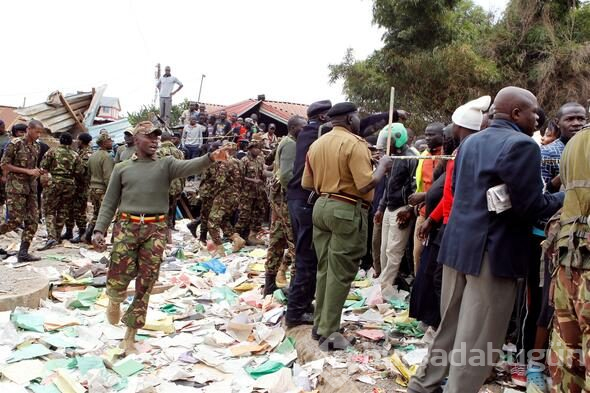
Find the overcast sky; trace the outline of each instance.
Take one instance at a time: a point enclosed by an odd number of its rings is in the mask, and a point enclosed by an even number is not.
[[[0,105],[21,106],[25,96],[27,105],[44,101],[50,91],[59,90],[65,93],[88,90],[102,84],[108,84],[106,95],[120,97],[123,113],[153,101],[155,64],[170,65],[173,73],[184,83],[184,88],[175,98],[175,103],[185,98],[196,100],[202,73],[206,75],[200,101],[228,105],[264,93],[267,99],[305,103],[327,98],[337,101],[343,99],[340,84],[328,84],[328,65],[340,62],[349,46],[354,48],[355,57],[362,58],[381,46],[381,31],[371,24],[371,0],[251,0],[180,1],[103,0],[98,2],[11,0],[2,2],[2,64],[0,76]],[[507,0],[475,0],[478,4],[495,11],[502,10]]]

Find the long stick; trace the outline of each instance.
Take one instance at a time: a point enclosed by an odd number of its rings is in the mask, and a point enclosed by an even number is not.
[[[389,112],[389,120],[388,131],[387,140],[386,153],[388,157],[390,154],[390,148],[392,128],[393,116],[394,101],[395,95],[395,88],[391,87],[390,105]]]

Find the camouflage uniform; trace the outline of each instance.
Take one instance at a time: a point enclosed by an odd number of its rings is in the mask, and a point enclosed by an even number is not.
[[[200,228],[201,238],[205,238],[208,231],[208,225],[209,217],[214,198],[217,191],[215,186],[217,173],[220,164],[216,162],[211,165],[203,174],[199,186],[199,196],[201,200],[201,206],[200,215],[201,221]]]
[[[22,243],[29,243],[32,241],[37,229],[38,223],[37,184],[37,178],[18,173],[10,172],[7,177],[7,182],[5,187],[7,199],[7,207],[9,215],[8,221],[0,226],[0,234],[4,234],[19,228],[24,222],[24,230],[21,236]],[[33,169],[37,167],[37,163],[40,152],[40,147],[38,143],[28,144],[24,138],[14,138],[7,146],[1,161],[1,166],[9,164],[22,168]]]
[[[179,178],[171,181],[170,185],[169,196],[168,226],[169,229],[173,229],[175,225],[176,212],[177,204],[185,185],[186,181],[184,178]],[[180,150],[170,141],[164,141],[161,145],[158,151],[158,158],[169,156],[172,156],[177,159],[184,160],[184,153]]]
[[[132,302],[121,320],[127,326],[131,328],[140,328],[144,326],[150,294],[158,278],[159,270],[166,244],[167,223],[164,221],[156,223],[135,223],[119,218],[113,229],[114,242],[107,277],[107,295],[113,302],[120,303],[126,299],[126,291],[131,280],[135,279],[135,294]]]
[[[100,209],[109,181],[114,166],[114,162],[108,151],[100,149],[92,154],[88,161],[88,165],[91,178],[90,183],[89,197],[93,207],[93,215],[91,223],[91,226],[95,226]]]
[[[237,210],[242,183],[240,167],[240,161],[234,158],[231,158],[224,162],[221,162],[217,173],[215,189],[218,190],[214,198],[209,216],[208,230],[212,240],[216,245],[221,245],[222,241],[219,230],[221,229],[226,238],[234,233],[234,229],[231,224],[231,217],[234,211]]]
[[[263,174],[264,166],[264,160],[262,154],[254,158],[249,151],[246,156],[242,158],[241,162],[243,183],[243,189],[240,197],[239,212],[239,218],[236,227],[236,231],[243,237],[247,237],[250,231],[255,234],[260,231],[265,210],[267,196],[264,190],[265,179]],[[256,184],[244,178],[260,179],[263,183]]]
[[[295,264],[293,264],[295,253],[293,231],[287,204],[285,192],[278,181],[272,183],[271,190],[270,204],[271,210],[271,221],[268,253],[265,267],[265,271],[269,274],[276,275],[283,260],[286,265],[291,265],[292,269],[292,280],[295,273]],[[284,259],[285,249],[288,249],[286,258]]]
[[[562,155],[560,166],[560,176],[566,191],[564,203],[559,222],[560,227],[556,238],[557,252],[553,253],[553,260],[558,266],[552,280],[551,291],[555,312],[553,321],[554,325],[550,344],[549,367],[553,383],[551,392],[590,392],[590,217],[590,166],[589,162],[590,142],[590,130],[582,130],[569,141]]]
[[[72,230],[75,224],[77,226],[79,231],[85,231],[87,224],[87,209],[89,189],[90,177],[88,166],[88,161],[92,153],[92,148],[89,146],[78,149],[78,154],[81,160],[83,168],[83,172],[81,176],[76,179],[76,184],[73,202],[66,221],[66,228]]]
[[[41,168],[47,171],[51,174],[51,181],[44,190],[43,195],[43,203],[46,225],[48,233],[48,238],[59,241],[60,237],[67,215],[68,207],[72,206],[75,192],[75,179],[83,174],[84,167],[78,154],[69,147],[63,145],[56,148],[50,149],[44,157],[41,163]]]

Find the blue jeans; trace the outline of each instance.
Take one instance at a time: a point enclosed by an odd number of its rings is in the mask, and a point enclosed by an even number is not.
[[[185,148],[188,154],[186,158],[187,159],[192,159],[200,156],[201,148],[199,145],[185,145]]]

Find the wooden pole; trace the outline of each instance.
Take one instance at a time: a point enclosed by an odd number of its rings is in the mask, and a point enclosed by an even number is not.
[[[389,118],[388,131],[387,140],[386,153],[388,157],[390,154],[391,134],[392,132],[391,127],[392,129],[393,117],[394,104],[395,92],[395,88],[391,87],[390,103],[389,114]]]

